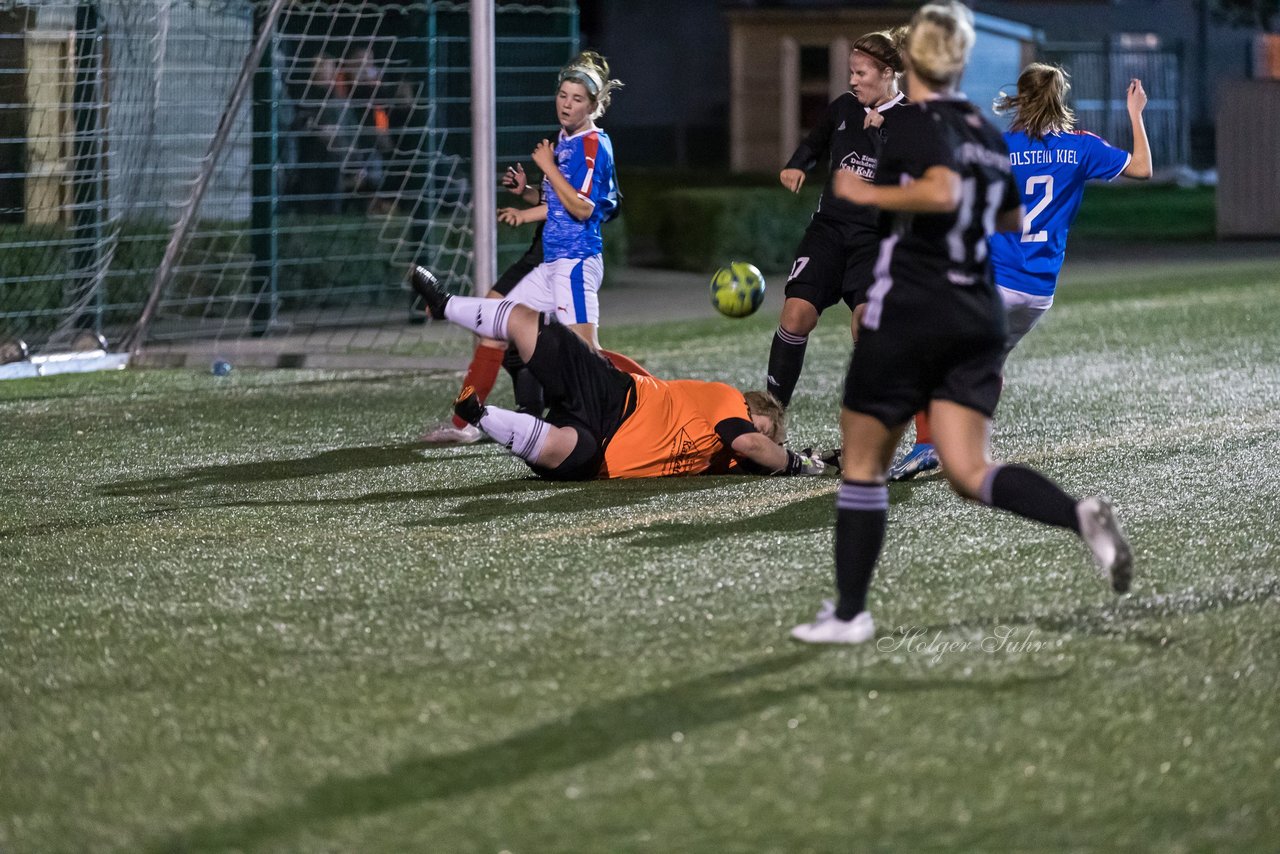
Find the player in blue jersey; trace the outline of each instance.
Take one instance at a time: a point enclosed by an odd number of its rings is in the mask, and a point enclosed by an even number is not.
[[[1119,176],[1146,180],[1152,173],[1151,155],[1142,114],[1148,99],[1139,79],[1131,80],[1126,98],[1134,142],[1133,153],[1112,146],[1095,134],[1074,130],[1074,115],[1064,101],[1070,88],[1067,73],[1058,66],[1034,62],[1020,73],[1016,96],[1001,95],[994,106],[998,113],[1013,113],[1010,128],[1003,135],[1009,149],[1011,168],[1027,212],[1020,232],[994,234],[989,240],[992,275],[1005,307],[1008,330],[1005,357],[1050,308],[1064,257],[1068,232],[1080,206],[1087,180],[1112,180]],[[938,456],[928,432],[928,421],[922,414],[916,418],[917,435],[914,447],[891,469],[890,480],[904,480],[938,467]]]
[[[861,644],[876,635],[866,598],[886,533],[889,505],[886,475],[897,442],[914,413],[927,407],[951,488],[967,499],[1074,532],[1088,545],[1099,568],[1117,593],[1129,589],[1132,553],[1107,501],[1094,497],[1077,500],[1032,468],[993,462],[989,454],[990,420],[999,397],[1005,330],[1003,307],[989,276],[987,239],[994,230],[1015,231],[1021,228],[1023,210],[1001,134],[956,89],[976,37],[971,11],[957,2],[926,5],[915,14],[905,47],[909,106],[899,108],[894,131],[880,153],[874,185],[845,172],[835,176],[835,193],[850,201],[879,208],[887,215],[886,229],[845,386],[841,419],[843,480],[837,494],[835,545],[837,601],[822,609],[814,621],[793,628],[792,637],[808,643]]]
[[[556,144],[544,139],[533,152],[532,160],[543,171],[542,204],[525,210],[503,209],[502,220],[512,225],[543,220],[543,261],[508,294],[509,298],[555,314],[558,321],[574,330],[593,349],[598,349],[597,330],[599,319],[598,291],[603,273],[601,225],[616,214],[620,199],[610,138],[594,124],[607,108],[613,91],[622,84],[609,78],[608,63],[596,52],[585,51],[562,69],[555,103],[561,130]]]
[[[800,243],[786,284],[785,300],[768,359],[767,388],[785,408],[789,405],[803,366],[808,338],[823,312],[843,299],[852,310],[865,300],[879,244],[876,211],[836,198],[831,183],[837,173],[850,170],[869,181],[874,175],[879,149],[892,131],[892,117],[906,100],[897,85],[903,66],[899,48],[903,32],[866,34],[853,43],[849,57],[850,89],[830,103],[823,118],[798,147],[778,177],[785,188],[798,193],[809,170],[825,158],[830,166],[827,185]]]
[[[1152,176],[1152,161],[1142,113],[1148,99],[1140,80],[1134,78],[1128,86],[1127,105],[1134,143],[1133,153],[1116,148],[1092,133],[1074,130],[1074,115],[1064,101],[1070,86],[1066,72],[1057,66],[1034,62],[1020,73],[1016,96],[1002,95],[994,105],[998,113],[1012,113],[1012,122],[1004,137],[1010,152],[1010,163],[1027,212],[1020,232],[994,235],[990,240],[992,273],[1006,309],[1008,325],[1006,356],[1050,307],[1065,254],[1068,231],[1079,210],[1087,180],[1112,180],[1120,176],[1145,180]]]

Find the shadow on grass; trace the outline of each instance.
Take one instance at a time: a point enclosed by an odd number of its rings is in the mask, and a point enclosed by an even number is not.
[[[298,459],[268,460],[237,464],[204,466],[189,469],[182,474],[148,479],[121,481],[100,486],[100,494],[115,497],[135,497],[158,496],[209,486],[262,483],[405,465],[420,465],[434,462],[419,452],[431,446],[415,442],[383,446],[341,448]]]
[[[1100,606],[1089,604],[1053,613],[990,615],[923,627],[930,638],[935,634],[990,629],[997,626],[1031,626],[1051,634],[1084,634],[1094,637],[1110,638],[1157,648],[1169,647],[1177,642],[1175,633],[1164,629],[1151,630],[1140,626],[1141,622],[1182,617],[1248,606],[1280,599],[1280,579],[1272,579],[1264,584],[1253,586],[1222,585],[1215,589],[1189,591],[1171,594],[1130,595]]]
[[[835,522],[835,491],[839,481],[833,478],[831,491],[801,499],[761,515],[745,515],[734,521],[715,520],[700,522],[666,522],[650,524],[641,532],[618,532],[609,536],[629,538],[628,546],[662,548],[715,541],[738,535],[781,533],[789,534],[802,531],[831,529]],[[911,491],[926,481],[895,484],[890,491],[890,504],[896,504],[908,500]]]
[[[266,840],[336,819],[359,818],[423,802],[447,799],[514,784],[533,776],[560,772],[616,753],[635,743],[669,740],[673,731],[685,733],[760,712],[769,707],[807,694],[875,690],[911,692],[968,691],[986,693],[1014,691],[1067,677],[1066,672],[990,680],[936,678],[908,679],[861,677],[816,681],[780,687],[743,686],[753,680],[777,675],[822,656],[823,650],[803,649],[735,669],[693,679],[656,691],[623,697],[579,709],[567,718],[533,726],[502,740],[451,753],[406,759],[384,773],[328,780],[303,792],[296,803],[223,824],[198,826],[153,847],[153,851],[190,851],[252,848]]]
[[[444,501],[461,498],[470,500],[441,509],[442,514],[405,523],[409,527],[444,527],[479,523],[526,513],[549,514],[620,508],[645,502],[653,497],[715,488],[724,484],[713,479],[692,478],[619,482],[590,482],[556,483],[529,476],[522,479],[418,490],[399,490],[330,498],[244,500],[208,503],[199,506],[208,508],[311,507],[360,506],[418,501]]]
[[[447,516],[424,519],[409,525],[414,526],[446,526],[479,523],[522,513],[553,514],[618,509],[645,503],[653,498],[716,489],[726,485],[726,478],[696,477],[582,482],[570,484],[533,480],[541,494],[534,500],[527,499],[527,494],[535,489],[512,489],[515,484],[507,482],[460,490],[456,495],[475,498],[452,507]]]
[[[641,532],[625,531],[614,533],[609,536],[627,538],[627,546],[663,548],[717,541],[737,536],[776,533],[794,533],[805,530],[830,528],[834,522],[834,500],[832,494],[821,494],[799,500],[762,515],[746,515],[733,521],[713,520],[702,522],[666,522],[650,524]],[[748,505],[744,510],[751,511]]]

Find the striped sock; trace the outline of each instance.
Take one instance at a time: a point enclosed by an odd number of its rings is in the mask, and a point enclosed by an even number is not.
[[[808,336],[794,334],[779,326],[776,331],[772,343],[768,362],[767,389],[784,407],[789,405],[803,367]]]
[[[835,533],[836,582],[839,595],[835,614],[838,619],[850,620],[866,609],[866,598],[883,542],[887,524],[888,496],[887,486],[881,483],[844,480],[837,491],[837,517]]]
[[[483,337],[503,340],[507,339],[507,321],[516,303],[509,299],[497,300],[483,298],[454,296],[450,298],[445,307],[445,317],[452,323]]]
[[[549,435],[550,425],[535,416],[523,413],[519,413],[493,406],[486,406],[478,425],[484,432],[514,455],[530,463],[536,463]]]

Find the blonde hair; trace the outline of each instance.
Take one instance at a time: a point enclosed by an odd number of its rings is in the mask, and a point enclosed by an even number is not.
[[[1061,66],[1042,63],[1031,63],[1020,73],[1017,83],[1017,94],[1013,96],[1001,92],[992,106],[997,114],[1013,113],[1010,130],[1024,132],[1033,139],[1041,139],[1048,133],[1073,130],[1075,119],[1073,111],[1066,106],[1065,100],[1070,88],[1069,75]]]
[[[963,73],[976,38],[973,15],[967,7],[953,0],[952,2],[930,3],[920,8],[913,17],[906,43],[906,53],[917,76],[926,82],[941,87],[953,86]]]
[[[613,91],[625,85],[619,80],[609,78],[610,68],[604,57],[595,51],[588,50],[582,52],[561,69],[557,86],[568,80],[579,83],[585,87],[594,106],[590,118],[594,120],[603,116],[610,103]]]
[[[896,74],[901,74],[904,70],[902,52],[908,28],[904,26],[892,30],[865,34],[854,41],[850,50],[863,53],[884,68],[888,68]]]
[[[786,429],[786,411],[780,402],[770,393],[766,391],[750,391],[743,393],[750,415],[757,415],[768,417],[774,426],[770,434],[766,434],[769,439],[780,444],[785,439]]]

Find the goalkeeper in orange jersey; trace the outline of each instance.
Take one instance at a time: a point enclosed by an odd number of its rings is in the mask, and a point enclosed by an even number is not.
[[[450,296],[427,269],[415,267],[410,280],[433,318],[446,320],[487,338],[510,341],[544,388],[549,407],[545,418],[482,404],[473,389],[464,388],[455,405],[455,412],[526,462],[537,475],[555,481],[738,473],[805,475],[823,474],[827,467],[821,458],[784,449],[785,413],[776,400],[764,392],[742,392],[726,384],[691,380],[662,381],[647,374],[623,372],[595,352],[566,326],[529,307],[513,301]]]

